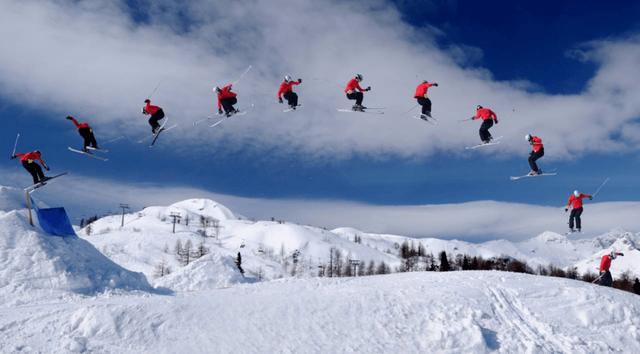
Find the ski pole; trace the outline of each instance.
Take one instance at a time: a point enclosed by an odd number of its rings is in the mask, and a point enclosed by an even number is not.
[[[15,155],[16,151],[18,142],[20,135],[20,133],[17,133],[16,139],[14,145],[13,151],[11,157],[12,159]]]
[[[151,98],[156,92],[160,86],[162,81],[162,78],[158,83],[153,90],[150,95],[147,96],[148,99],[152,99]]]
[[[237,80],[232,83],[232,85],[236,85],[252,68],[252,65],[248,65],[250,66],[241,74]]]
[[[469,121],[473,120],[473,116],[472,118],[462,119],[463,120],[458,120],[458,122],[462,122]]]
[[[600,192],[602,188],[610,179],[611,178],[607,177],[602,184],[601,184],[593,195],[592,197],[596,198],[594,197]]]
[[[415,109],[418,105],[419,104],[416,104],[413,106],[408,110],[402,113],[403,115],[408,113]]]

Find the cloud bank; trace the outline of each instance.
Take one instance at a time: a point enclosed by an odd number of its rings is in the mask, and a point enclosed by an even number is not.
[[[548,159],[572,157],[579,153],[624,151],[640,147],[640,126],[634,119],[640,115],[640,37],[594,41],[578,48],[576,57],[597,63],[598,69],[583,92],[573,95],[554,95],[528,91],[526,82],[496,82],[486,69],[461,67],[466,50],[441,49],[436,46],[433,31],[414,28],[403,22],[397,10],[385,1],[301,1],[259,0],[248,1],[198,0],[178,3],[166,0],[134,2],[141,8],[135,15],[123,0],[105,1],[89,0],[71,1],[2,0],[0,46],[0,94],[16,103],[37,107],[62,118],[67,114],[77,115],[108,131],[128,130],[147,131],[146,122],[139,113],[144,98],[161,82],[153,98],[182,128],[172,136],[186,148],[208,149],[213,144],[224,144],[229,151],[243,147],[301,153],[314,157],[345,159],[355,153],[376,156],[426,157],[436,152],[458,153],[477,141],[478,122],[456,122],[473,115],[476,103],[494,108],[501,120],[493,135],[505,135],[502,152],[526,156],[529,148],[522,137],[528,132],[544,137]],[[254,69],[236,85],[241,108],[256,104],[252,114],[216,130],[190,128],[190,123],[212,113],[216,102],[211,87],[232,81],[250,64]],[[387,114],[380,116],[338,113],[335,108],[350,107],[342,92],[343,85],[357,71],[373,89],[365,98],[365,105],[387,107]],[[411,114],[402,114],[414,105],[413,90],[423,78],[441,83],[430,91],[439,125],[435,128],[411,118]],[[283,74],[305,79],[298,91],[305,107],[295,114],[283,114],[274,96]]]

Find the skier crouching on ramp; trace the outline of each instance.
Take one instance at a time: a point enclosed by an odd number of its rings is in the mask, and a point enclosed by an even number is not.
[[[612,260],[616,259],[618,255],[619,256],[624,256],[624,254],[620,252],[611,251],[610,254],[606,254],[601,258],[600,271],[600,276],[596,280],[598,285],[611,287],[613,284],[613,280],[611,274],[609,270],[611,265]]]
[[[44,175],[41,166],[35,161],[39,162],[48,172],[50,169],[42,158],[40,150],[36,150],[31,152],[25,153],[19,153],[12,156],[12,160],[19,157],[24,168],[29,172],[33,179],[34,185],[45,181],[50,179]]]
[[[78,132],[84,140],[83,147],[83,152],[88,152],[88,148],[89,146],[94,149],[98,150],[99,148],[92,129],[91,128],[88,123],[84,122],[80,123],[72,116],[67,116],[66,119],[71,120],[78,130]]]

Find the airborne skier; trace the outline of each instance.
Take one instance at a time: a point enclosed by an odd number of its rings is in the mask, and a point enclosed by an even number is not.
[[[357,101],[352,108],[353,111],[358,111],[363,112],[367,108],[362,105],[363,98],[364,98],[363,92],[370,91],[372,87],[362,88],[359,83],[363,80],[363,76],[360,74],[356,74],[347,84],[344,90],[348,99]]]
[[[544,156],[544,146],[540,137],[531,135],[532,134],[528,134],[524,137],[529,143],[533,147],[528,160],[531,170],[528,175],[533,176],[542,174],[542,171],[538,167],[536,161]]]
[[[145,105],[142,110],[143,115],[151,115],[148,121],[152,128],[152,133],[157,134],[160,127],[159,120],[166,118],[162,108],[158,106],[152,105],[150,99],[145,99]]]
[[[417,86],[415,91],[414,98],[416,98],[418,103],[422,108],[420,118],[426,120],[431,117],[431,110],[432,104],[431,100],[427,96],[428,89],[433,86],[437,87],[439,85],[436,83],[431,83],[426,80],[423,80],[422,83]]]
[[[12,160],[19,157],[23,166],[31,175],[33,179],[34,185],[45,181],[49,179],[49,178],[45,176],[40,165],[35,162],[39,162],[48,172],[50,169],[42,158],[40,150],[36,150],[31,152],[25,153],[18,153],[12,156]]]
[[[239,111],[232,106],[237,103],[237,94],[231,91],[232,89],[232,83],[227,85],[222,87],[223,88],[217,87],[214,89],[217,94],[218,104],[218,114],[222,115],[224,110],[224,114],[229,117]]]
[[[78,132],[84,140],[83,145],[83,151],[88,153],[88,147],[95,149],[99,149],[92,129],[87,122],[79,123],[73,116],[67,116],[66,119],[71,120],[78,130]]]
[[[600,274],[597,280],[599,285],[611,287],[613,284],[613,280],[611,274],[609,270],[611,265],[612,260],[613,260],[618,256],[624,256],[624,254],[620,252],[616,252],[612,250],[610,254],[606,254],[601,258],[601,262],[599,270]]]
[[[569,207],[571,207],[571,211],[569,220],[569,224],[570,232],[575,232],[574,225],[574,220],[578,232],[581,232],[581,215],[583,211],[583,199],[587,198],[592,201],[593,197],[587,194],[581,193],[577,190],[575,190],[568,200],[567,204],[565,208],[565,212],[569,211]]]
[[[482,119],[483,122],[479,130],[480,140],[485,144],[491,143],[492,137],[489,130],[494,124],[498,124],[497,114],[491,110],[480,105],[478,105],[476,109],[476,114],[470,120]]]
[[[286,75],[283,81],[280,85],[277,95],[279,103],[283,104],[283,96],[286,100],[291,109],[295,110],[298,105],[298,96],[293,90],[293,86],[300,85],[303,79],[298,78],[296,82],[292,80],[291,76]]]

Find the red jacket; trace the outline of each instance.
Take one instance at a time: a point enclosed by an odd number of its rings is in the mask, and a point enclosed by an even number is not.
[[[73,122],[77,129],[79,129],[90,128],[89,124],[85,122],[81,123],[80,123],[73,117],[71,117],[72,122]]]
[[[282,95],[288,92],[291,92],[293,87],[300,84],[298,81],[292,81],[286,82],[288,81],[283,81],[280,86],[277,95],[278,98],[281,98]]]
[[[476,119],[480,119],[485,120],[492,119],[496,121],[497,122],[498,121],[497,116],[493,111],[487,108],[480,108],[476,110],[476,114],[473,118],[474,120]]]
[[[45,162],[43,161],[41,157],[41,153],[37,152],[32,152],[20,154],[16,154],[17,157],[20,157],[20,161],[23,162],[27,162],[38,161],[42,164],[46,166]]]
[[[544,145],[542,144],[542,140],[541,138],[536,136],[533,136],[532,135],[530,144],[532,145],[532,150],[535,152],[537,152],[543,149]]]
[[[424,98],[426,95],[429,87],[432,87],[433,85],[432,83],[426,82],[427,83],[422,83],[417,86],[416,89],[414,96],[414,98]]]
[[[567,205],[571,205],[572,208],[575,209],[581,208],[583,206],[583,202],[582,199],[585,198],[591,198],[592,196],[587,194],[579,193],[581,194],[577,197],[573,194],[569,197]]]
[[[145,112],[146,112],[151,115],[153,115],[157,113],[157,111],[161,109],[160,107],[153,105],[152,105],[149,103],[147,103],[144,108]]]
[[[218,109],[222,108],[221,100],[224,99],[229,98],[233,98],[237,96],[237,94],[231,91],[232,85],[230,84],[221,88],[221,90],[218,94]]]
[[[361,92],[362,92],[366,91],[360,86],[358,81],[354,78],[347,83],[347,84],[344,91],[346,93],[350,93],[348,92],[357,90]]]
[[[608,271],[610,269],[611,263],[611,259],[610,255],[607,254],[602,257],[600,267],[600,272]]]

